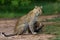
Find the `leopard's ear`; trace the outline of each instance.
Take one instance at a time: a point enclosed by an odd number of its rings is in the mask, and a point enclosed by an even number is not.
[[[38,8],[38,6],[35,6],[35,8]]]
[[[40,6],[40,8],[43,8],[43,6]]]

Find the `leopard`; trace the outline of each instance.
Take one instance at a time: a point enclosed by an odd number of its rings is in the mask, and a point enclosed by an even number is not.
[[[40,22],[39,24],[38,17],[39,16],[42,14],[42,6],[35,6],[34,9],[33,9],[29,12],[27,12],[29,13],[23,16],[18,19],[14,28],[14,33],[10,35],[6,35],[5,33],[1,33],[5,36],[8,37],[8,36],[19,35],[23,34],[25,32],[26,34],[29,30],[32,34],[37,34],[37,31],[41,29],[43,26]],[[41,27],[41,25],[42,25],[42,26]]]

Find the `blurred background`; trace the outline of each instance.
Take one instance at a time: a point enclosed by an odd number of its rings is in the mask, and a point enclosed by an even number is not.
[[[43,6],[43,11],[45,12],[41,15],[46,15],[59,14],[60,10],[60,0],[0,0],[0,18],[17,18],[26,14],[31,10],[33,9],[35,5],[39,6]]]

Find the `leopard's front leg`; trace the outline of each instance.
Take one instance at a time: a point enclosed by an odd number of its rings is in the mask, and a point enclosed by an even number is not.
[[[32,34],[36,34],[38,33],[34,31],[34,23],[32,22],[29,23],[29,28]]]

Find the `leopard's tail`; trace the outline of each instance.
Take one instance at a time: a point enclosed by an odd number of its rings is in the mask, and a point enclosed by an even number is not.
[[[8,35],[3,32],[1,33],[6,37],[14,36],[18,34],[10,34]]]

